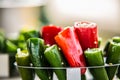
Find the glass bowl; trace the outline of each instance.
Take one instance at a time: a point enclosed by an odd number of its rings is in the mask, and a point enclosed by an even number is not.
[[[97,80],[95,79],[94,79],[93,74],[90,72],[93,70],[97,70],[102,69],[105,68],[103,69],[110,68],[117,68],[117,70],[120,64],[115,64],[113,65],[109,64],[111,65],[106,64],[103,66],[99,66],[85,67],[36,67],[30,66],[32,67],[24,66],[19,66],[15,63],[17,62],[14,63],[18,71],[19,71],[18,68],[26,69],[33,70],[40,70],[38,69],[47,70],[45,69],[50,70],[66,70],[66,80]],[[56,77],[58,76],[54,73],[56,72],[53,72],[53,79],[51,80],[60,80]],[[81,74],[81,69],[84,69],[82,68],[86,68],[86,71],[84,75]],[[35,72],[35,76],[34,80],[41,80],[37,75]],[[119,80],[119,78],[115,75],[117,74],[115,74],[113,79],[111,80]],[[100,75],[105,75],[101,73]],[[99,72],[98,70],[97,72]]]

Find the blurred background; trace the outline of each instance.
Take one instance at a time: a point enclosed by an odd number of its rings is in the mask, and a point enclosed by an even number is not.
[[[119,30],[120,22],[119,24],[120,19],[120,15],[119,17],[120,11],[120,4],[119,6],[120,1],[118,0],[89,0],[91,1],[87,0],[33,0],[35,1],[29,0],[26,1],[22,0],[0,0],[0,27],[4,29],[6,33],[14,33],[18,32],[20,28],[26,25],[29,26],[41,26],[42,22],[46,21],[46,23],[48,23],[48,20],[50,24],[53,24],[65,27],[66,26],[72,26],[75,21],[89,21],[97,23],[99,30],[100,33],[106,32],[106,31],[111,33],[114,34],[120,33]],[[46,17],[46,20],[45,19]]]
[[[26,26],[31,27],[41,27],[44,25],[53,24],[59,26],[65,27],[67,26],[71,26],[77,21],[86,21],[95,22],[98,26],[99,36],[102,37],[104,45],[105,41],[113,36],[118,35],[119,37],[120,33],[120,0],[33,0],[0,0],[0,27],[4,32],[6,37],[10,39],[15,38],[17,37],[21,29],[22,28]]]

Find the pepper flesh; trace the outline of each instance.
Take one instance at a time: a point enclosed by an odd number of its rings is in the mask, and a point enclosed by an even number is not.
[[[84,67],[86,66],[84,55],[81,47],[77,36],[73,27],[67,27],[56,36],[55,37],[56,42],[62,50],[64,55],[66,58],[66,59],[71,67]],[[87,69],[83,68],[81,71],[82,74],[84,74],[86,70]]]
[[[42,37],[44,40],[46,45],[47,44],[52,45],[56,43],[54,38],[61,30],[62,32],[62,27],[51,25],[46,25],[48,26],[43,26],[42,31]]]
[[[89,22],[76,22],[74,26],[76,32],[80,42],[81,46],[84,52],[87,48],[98,48],[98,36],[97,25],[95,23]]]

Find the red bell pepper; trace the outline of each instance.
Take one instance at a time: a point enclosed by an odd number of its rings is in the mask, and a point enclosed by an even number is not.
[[[95,23],[89,22],[76,22],[74,26],[76,32],[80,42],[81,46],[84,52],[87,48],[98,48],[98,36],[97,25]]]
[[[52,45],[56,43],[54,39],[54,38],[62,29],[63,28],[58,26],[52,25],[45,25],[47,26],[43,26],[42,31],[42,37],[44,40],[46,45],[47,44]]]
[[[64,30],[57,34],[59,35],[55,36],[55,38],[56,42],[63,52],[64,55],[66,59],[71,67],[84,67],[86,66],[84,55],[81,47],[77,36],[73,27],[66,27]],[[87,69],[83,68],[81,71],[82,74],[84,74],[86,70]]]

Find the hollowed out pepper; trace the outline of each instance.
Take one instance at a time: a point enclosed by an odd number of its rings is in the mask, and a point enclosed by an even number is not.
[[[47,48],[46,49],[44,53],[46,58],[49,63],[50,63],[51,67],[56,67],[54,68],[58,67],[59,67],[59,68],[64,66],[65,63],[62,56],[61,55],[60,51],[57,46],[58,45],[53,45]],[[67,80],[66,77],[66,70],[64,69],[54,69],[54,71],[56,74],[58,78],[58,80]]]
[[[49,64],[46,64],[47,62],[44,56],[44,52],[45,48],[44,44],[44,40],[39,38],[29,38],[27,41],[27,48],[30,54],[30,56],[32,63],[34,67],[45,67]],[[51,74],[50,73],[47,69],[35,69],[35,71],[38,76],[41,80],[51,80],[52,78]]]
[[[120,43],[120,36],[115,36],[112,38],[113,42]]]
[[[108,52],[109,44],[110,46],[110,41],[117,42],[115,43],[120,43],[120,37],[119,36],[116,36],[112,37],[112,39],[109,39],[106,43],[105,47],[104,48],[105,56],[107,56]]]
[[[112,64],[112,65],[116,64],[120,64],[120,43],[117,42],[113,40],[111,40],[109,44],[108,51],[107,52],[106,63],[108,64]],[[108,73],[109,80],[112,80],[116,73],[118,68],[118,66],[113,66],[111,67],[106,67],[107,75]],[[113,41],[114,41],[114,42],[113,43]]]
[[[120,43],[120,36],[116,36],[112,38],[113,42]],[[120,65],[117,71],[117,78],[118,76],[120,80]]]
[[[103,54],[102,51],[99,48],[92,48],[92,49],[88,49],[84,51],[84,53],[86,58],[86,61],[87,61],[88,66],[90,66],[90,67],[94,67],[94,68],[89,68],[90,69],[90,71],[92,74],[95,80],[110,80],[108,79],[107,72],[106,72],[105,67],[99,67],[99,66],[104,66],[104,59],[103,59],[103,55],[102,54]],[[97,67],[98,66],[98,67]]]
[[[42,31],[42,37],[44,40],[46,45],[47,44],[52,45],[56,43],[54,38],[61,30],[62,32],[62,27],[57,26],[53,25],[46,25],[48,26],[43,26]]]
[[[98,48],[98,36],[97,25],[95,23],[87,22],[76,22],[74,26],[76,32],[80,42],[81,46],[83,50],[83,51],[87,49],[88,48]]]
[[[67,61],[71,67],[84,67],[86,66],[84,55],[81,47],[77,36],[73,27],[66,27],[64,30],[57,34],[59,35],[55,36],[56,43],[57,43],[62,50],[65,57]],[[82,74],[84,74],[86,70],[87,69],[83,68],[81,71]]]
[[[18,66],[21,66],[30,67],[30,62],[31,64],[29,53],[28,54],[27,50],[22,50],[22,51],[19,49],[18,48],[17,54],[15,56],[16,61]],[[34,76],[35,78],[34,74],[34,70],[29,68],[19,67],[18,67],[20,75],[22,79],[23,80],[34,80]]]

